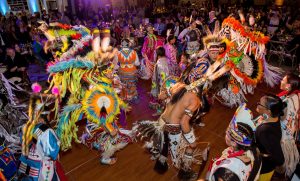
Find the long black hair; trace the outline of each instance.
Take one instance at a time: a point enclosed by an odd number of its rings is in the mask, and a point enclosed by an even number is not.
[[[190,73],[195,66],[196,65],[196,61],[195,61],[189,65],[188,66],[184,71],[181,76],[180,79],[180,81],[185,83],[186,84],[190,84],[190,82],[188,78]]]
[[[171,99],[170,103],[173,104],[177,103],[184,95],[187,91],[188,90],[184,87],[182,88],[173,95]]]
[[[287,103],[282,101],[280,98],[275,95],[271,94],[267,94],[265,98],[266,100],[266,106],[271,112],[271,117],[275,118],[276,117],[280,117],[284,115],[284,110],[287,106]]]
[[[285,76],[287,76],[287,83],[290,84],[291,84],[291,88],[290,92],[292,92],[296,90],[299,90],[300,88],[300,79],[298,75],[294,75],[296,74],[289,72],[291,73],[289,73]]]
[[[170,35],[169,37],[168,35],[167,42],[170,43],[170,41],[174,39],[176,37],[174,35]]]
[[[157,57],[161,57],[165,56],[165,51],[164,47],[158,47],[156,50]]]

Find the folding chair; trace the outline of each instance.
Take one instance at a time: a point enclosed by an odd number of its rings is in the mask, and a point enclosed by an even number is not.
[[[286,59],[290,59],[292,64],[292,69],[294,69],[294,63],[297,62],[297,56],[296,56],[298,48],[299,48],[299,44],[296,44],[295,47],[290,50],[287,50],[286,53],[283,54],[284,59],[282,60],[285,61]],[[281,64],[283,62],[280,62],[280,66]]]
[[[270,49],[268,55],[268,62],[270,62],[270,60],[271,56],[275,55],[279,60],[279,64],[281,64],[284,60],[283,53],[284,55],[285,51],[284,45],[285,46],[284,42],[276,41],[270,41]]]

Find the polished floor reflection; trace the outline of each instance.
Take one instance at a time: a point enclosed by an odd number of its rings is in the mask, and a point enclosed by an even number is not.
[[[70,151],[60,154],[62,164],[70,181],[133,181],[137,180],[142,181],[163,181],[178,180],[176,176],[177,170],[171,167],[167,173],[163,175],[157,174],[153,169],[155,162],[151,161],[148,152],[147,154],[140,143],[133,143],[125,148],[125,149],[117,153],[118,162],[112,166],[101,165],[99,159],[99,154],[97,151],[91,150],[80,144],[74,144],[72,149]],[[224,139],[226,127],[227,127],[233,115],[235,108],[231,109],[223,106],[216,102],[213,106],[209,114],[205,116],[204,121],[203,122],[207,125],[204,127],[198,127],[195,129],[196,133],[199,137],[199,141],[210,142],[211,144],[210,158],[218,156],[226,146]],[[132,112],[128,115],[128,128],[130,128],[133,122],[144,119],[156,119],[151,116],[154,112],[148,107],[149,101],[148,93],[150,90],[150,81],[139,80],[138,89],[140,96],[139,102],[133,106]],[[255,95],[247,95],[248,103],[248,107],[255,113],[256,103],[263,94],[267,93],[275,93],[280,89],[275,88],[273,89],[269,88],[264,85],[259,85],[255,91]],[[201,178],[205,178],[205,173],[201,173]],[[205,170],[206,171],[208,165],[207,163]]]

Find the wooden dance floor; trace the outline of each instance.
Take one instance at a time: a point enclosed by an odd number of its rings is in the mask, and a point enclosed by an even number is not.
[[[155,162],[150,160],[150,156],[142,147],[142,143],[134,143],[129,145],[123,150],[117,153],[117,163],[112,166],[101,165],[99,159],[99,153],[94,150],[90,150],[83,145],[74,143],[72,149],[66,152],[60,154],[60,161],[61,161],[67,176],[70,181],[131,181],[139,180],[140,181],[165,181],[178,180],[176,175],[177,173],[176,169],[170,167],[167,173],[163,175],[157,174],[153,169]],[[205,127],[196,127],[195,132],[199,139],[198,142],[210,142],[211,147],[209,158],[215,157],[221,153],[226,146],[224,139],[225,135],[225,131],[231,119],[236,108],[231,109],[223,106],[217,102],[215,102],[209,113],[204,118]],[[149,98],[148,93],[150,90],[151,81],[146,81],[140,80],[138,86],[138,90],[140,97],[139,103],[132,105],[132,111],[129,115],[127,120],[129,130],[134,122],[145,119],[156,119],[151,115],[155,112],[149,108]],[[277,88],[271,89],[264,85],[258,85],[254,95],[247,95],[248,105],[255,115],[256,104],[265,93],[277,93],[279,89]],[[205,169],[200,178],[204,178],[208,166],[208,162]]]

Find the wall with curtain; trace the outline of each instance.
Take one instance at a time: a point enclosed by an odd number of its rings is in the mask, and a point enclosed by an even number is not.
[[[32,13],[30,14],[33,14],[37,12],[40,12],[41,8],[40,10],[40,6],[38,0],[27,0],[28,7],[30,12]]]
[[[6,15],[7,12],[9,12],[9,7],[7,1],[8,0],[0,0],[0,12],[2,15]]]

